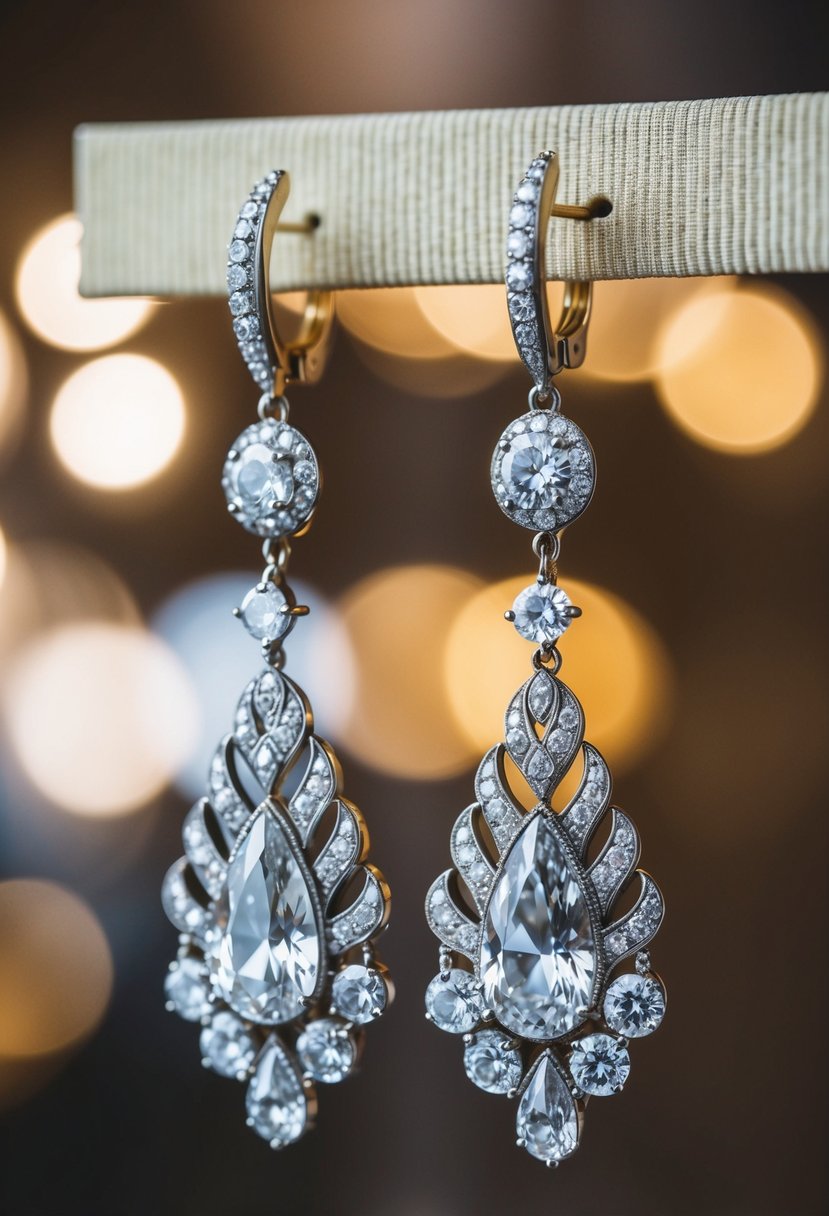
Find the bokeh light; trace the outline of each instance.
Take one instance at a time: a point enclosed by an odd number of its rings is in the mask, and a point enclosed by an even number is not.
[[[0,451],[4,448],[19,434],[26,394],[28,377],[24,356],[17,336],[2,312],[0,312]]]
[[[707,335],[703,332],[686,335],[686,350],[668,349],[658,338],[660,326],[686,304],[718,290],[733,287],[734,279],[657,278],[659,279],[604,281],[594,284],[594,295],[583,374],[599,379],[621,382],[643,381],[651,378],[669,360],[683,358],[694,346],[704,344]],[[551,289],[551,315],[556,315]]]
[[[481,586],[480,581],[461,569],[437,565],[413,565],[386,569],[366,578],[346,593],[339,604],[356,658],[357,685],[353,712],[342,734],[348,749],[374,768],[399,778],[438,779],[460,772],[476,758],[469,737],[460,730],[450,707],[442,667],[443,653],[454,617]]]
[[[80,222],[72,214],[59,217],[37,232],[24,249],[17,267],[16,288],[18,306],[29,327],[42,339],[52,345],[65,350],[84,351],[102,349],[122,341],[136,332],[147,320],[154,306],[151,301],[140,298],[83,299],[78,292],[81,265],[80,244],[82,229]]]
[[[580,699],[586,714],[586,738],[604,752],[615,771],[632,767],[659,738],[667,722],[672,680],[666,650],[653,630],[632,607],[606,589],[568,578],[560,583],[583,613],[561,639],[562,677]],[[528,581],[526,575],[507,579],[479,591],[456,616],[447,644],[445,670],[446,692],[458,723],[479,756],[503,737],[503,718],[508,701],[530,674],[532,648],[504,619],[504,613]]]
[[[66,1049],[88,1037],[100,1022],[109,1002],[113,978],[112,960],[106,937],[91,908],[75,894],[55,883],[30,878],[0,882],[0,989],[4,994],[0,1006],[0,1059],[26,1059]]]
[[[766,451],[785,443],[803,428],[814,408],[822,380],[823,360],[819,341],[808,318],[789,295],[778,288],[756,286],[734,290],[723,288],[694,297],[667,320],[658,338],[657,392],[670,417],[687,433],[707,447],[739,455]]]
[[[502,284],[439,286],[418,287],[414,289],[414,298],[429,323],[452,345],[476,358],[515,363],[518,357],[508,315],[506,289]]]
[[[116,354],[92,360],[70,375],[56,394],[51,415],[51,438],[62,464],[78,479],[97,488],[120,490],[132,488],[158,475],[174,456],[184,434],[185,414],[182,393],[173,375],[156,360],[134,354]]]
[[[153,629],[172,648],[186,670],[201,709],[198,741],[177,774],[176,785],[188,798],[202,795],[209,764],[218,742],[231,729],[235,707],[248,681],[262,667],[258,645],[231,612],[260,577],[252,571],[217,574],[185,585],[168,598],[160,607],[151,621]],[[305,690],[313,707],[316,732],[336,743],[351,713],[354,695],[354,662],[348,634],[338,613],[312,588],[304,583],[290,580],[297,602],[311,607],[309,615],[298,619],[285,643],[287,675]]]
[[[58,807],[83,816],[111,816],[133,811],[154,798],[181,766],[197,736],[198,707],[183,668],[164,642],[141,629],[92,621],[60,627],[30,642],[15,660],[5,689],[6,713],[11,739],[23,770],[35,787]]]
[[[6,574],[0,593],[0,656],[5,657],[38,632],[74,621],[94,619],[115,623],[138,625],[141,615],[132,594],[122,579],[104,559],[82,546],[49,540],[30,540],[23,543],[8,543],[6,553]]]

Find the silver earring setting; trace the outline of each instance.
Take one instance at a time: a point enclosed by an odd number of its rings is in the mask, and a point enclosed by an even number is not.
[[[331,746],[314,733],[311,707],[304,693],[283,671],[285,638],[307,608],[297,605],[286,580],[291,538],[306,531],[319,498],[321,480],[317,459],[307,439],[288,423],[287,381],[314,381],[320,374],[333,316],[330,294],[311,295],[297,342],[283,343],[272,320],[268,275],[272,242],[289,188],[287,173],[274,171],[256,186],[241,208],[229,247],[228,284],[233,328],[244,360],[261,392],[258,421],[238,436],[225,461],[222,483],[230,511],[246,530],[262,538],[265,569],[235,614],[263,649],[265,668],[247,685],[236,708],[231,732],[220,742],[210,766],[206,794],[187,814],[182,830],[185,855],[167,872],[161,896],[166,914],[180,933],[178,953],[166,980],[167,1008],[200,1025],[202,1063],[222,1075],[246,1082],[247,1123],[275,1149],[295,1142],[314,1123],[318,1085],[340,1082],[354,1070],[362,1047],[363,1027],[381,1015],[393,996],[387,973],[375,956],[374,942],[389,918],[389,891],[379,871],[367,862],[368,836],[361,812],[341,795],[342,772]]]
[[[556,330],[551,329],[546,302],[544,247],[559,172],[554,153],[534,158],[514,195],[507,241],[507,303],[519,355],[533,378],[529,410],[506,427],[492,457],[491,482],[497,504],[512,521],[536,532],[533,547],[540,566],[536,582],[520,593],[507,616],[521,635],[536,644],[531,675],[510,701],[505,714],[504,740],[484,755],[475,780],[475,800],[457,819],[449,842],[453,864],[431,887],[425,904],[428,923],[440,942],[439,971],[426,992],[427,1015],[440,1029],[463,1036],[466,1075],[482,1089],[516,1098],[517,1144],[549,1166],[556,1166],[578,1148],[587,1099],[619,1093],[630,1073],[629,1041],[655,1031],[665,1012],[665,991],[645,949],[660,926],[665,908],[654,879],[637,867],[641,843],[632,821],[610,802],[612,778],[599,752],[584,739],[584,716],[577,698],[557,676],[561,663],[557,640],[580,612],[556,584],[561,532],[588,506],[595,486],[595,457],[583,432],[560,412],[560,397],[552,376],[583,361],[591,300],[589,283],[566,283],[564,312]],[[553,807],[556,790],[581,753],[581,783],[565,806]],[[526,811],[510,786],[510,763],[518,770],[537,802]],[[633,880],[639,885],[636,900],[621,915],[613,915],[617,899]],[[587,851],[609,813],[604,843]],[[562,207],[559,215],[588,210]],[[632,957],[634,970],[620,969]]]

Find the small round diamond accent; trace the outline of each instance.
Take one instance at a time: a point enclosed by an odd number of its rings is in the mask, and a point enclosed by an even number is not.
[[[388,996],[386,985],[382,975],[376,970],[356,964],[351,964],[338,973],[333,980],[332,989],[332,1005],[339,1015],[356,1025],[365,1024],[380,1016],[386,1007]]]
[[[300,530],[310,518],[317,501],[320,485],[319,471],[314,453],[303,434],[287,424],[268,419],[246,429],[235,441],[224,466],[222,484],[231,512],[248,531],[263,537],[288,536]]]
[[[534,643],[552,645],[570,625],[572,605],[568,596],[561,588],[553,584],[536,584],[523,589],[516,598],[512,607],[514,627],[523,638]]]
[[[507,1094],[519,1085],[522,1075],[521,1055],[508,1035],[498,1030],[483,1030],[474,1035],[464,1050],[464,1066],[468,1077],[477,1086],[488,1093]]]
[[[460,969],[452,969],[447,973],[438,975],[430,983],[426,992],[426,1012],[437,1027],[447,1032],[461,1034],[470,1032],[478,1026],[483,1016],[483,1004],[477,980],[471,973]]]
[[[630,1061],[627,1049],[613,1037],[603,1034],[590,1034],[573,1043],[569,1062],[571,1073],[576,1084],[583,1092],[595,1096],[610,1096],[621,1091],[630,1072]]]
[[[239,618],[250,635],[255,639],[272,642],[282,639],[289,631],[294,619],[288,610],[289,606],[286,596],[276,584],[271,582],[258,585],[246,594],[238,611]]]
[[[164,990],[166,1007],[186,1021],[199,1022],[211,1011],[210,984],[207,970],[202,960],[192,957],[186,957],[173,962],[165,979]]]
[[[348,1075],[356,1061],[356,1044],[341,1021],[329,1018],[321,1018],[310,1023],[297,1039],[296,1049],[299,1062],[304,1071],[316,1080],[325,1083],[338,1083]]]
[[[624,974],[615,979],[608,988],[604,999],[603,1014],[609,1027],[628,1038],[644,1037],[657,1029],[663,1020],[666,1005],[664,989],[657,979],[633,974]]]
[[[203,1028],[200,1037],[200,1048],[204,1064],[222,1076],[240,1079],[248,1073],[257,1053],[257,1043],[243,1021],[235,1013],[225,1010],[216,1013],[209,1024]]]
[[[494,451],[491,464],[491,483],[498,505],[511,520],[533,530],[558,530],[578,517],[590,502],[595,482],[594,457],[587,438],[575,423],[551,410],[537,410],[523,415],[508,425]]]

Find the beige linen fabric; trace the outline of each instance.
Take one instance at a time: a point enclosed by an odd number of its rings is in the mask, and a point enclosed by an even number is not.
[[[90,125],[77,130],[75,146],[76,202],[84,224],[82,291],[87,295],[152,294],[167,296],[225,293],[226,244],[238,209],[252,183],[272,168],[288,168],[293,184],[284,219],[317,211],[324,221],[312,238],[285,234],[276,241],[272,269],[274,286],[281,289],[493,282],[502,279],[506,220],[513,189],[533,154],[549,147],[559,152],[562,169],[557,201],[578,202],[605,193],[615,205],[611,217],[588,224],[554,219],[549,241],[550,277],[599,279],[829,270],[829,93],[663,103],[129,125]]]

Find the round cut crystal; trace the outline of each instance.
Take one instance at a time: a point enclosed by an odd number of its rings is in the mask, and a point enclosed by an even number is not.
[[[216,1013],[208,1025],[203,1028],[200,1037],[200,1047],[203,1063],[222,1076],[241,1079],[249,1072],[257,1053],[257,1045],[250,1031],[236,1014],[225,1009]]]
[[[665,994],[662,986],[655,978],[630,974],[625,974],[618,977],[608,988],[605,996],[603,1010],[605,1020],[612,1029],[629,1038],[643,1037],[655,1031],[661,1023],[665,1012]]]
[[[248,280],[247,271],[244,266],[235,263],[230,265],[227,274],[227,278],[228,286],[231,291],[236,291],[246,286]]]
[[[464,1051],[464,1065],[467,1075],[472,1082],[484,1091],[499,1094],[507,1094],[518,1086],[522,1073],[521,1056],[513,1041],[500,1030],[483,1030],[473,1036]]]
[[[208,960],[213,985],[223,1000],[244,1017],[259,1023],[280,1024],[297,1018],[316,993],[323,957],[323,941],[317,907],[310,885],[312,880],[296,857],[289,834],[274,810],[267,804],[253,818],[227,870],[224,890],[218,902],[218,915],[224,931],[212,947]]]
[[[588,905],[576,873],[553,825],[541,814],[533,816],[510,849],[489,900],[484,921],[480,960],[480,972],[484,999],[505,1028],[534,1041],[552,1040],[572,1031],[584,1020],[584,1011],[590,1007],[597,967],[596,948]]]
[[[167,1010],[178,1014],[184,1020],[198,1022],[209,1013],[211,1008],[209,979],[207,969],[202,960],[192,957],[186,957],[176,961],[171,965],[165,980],[164,991]]]
[[[568,596],[560,587],[548,583],[541,585],[536,583],[522,590],[513,602],[514,625],[518,633],[527,640],[540,644],[552,645],[570,625],[572,604]]]
[[[228,250],[229,260],[233,263],[240,263],[246,260],[249,255],[249,249],[246,243],[240,239],[234,239],[231,243]]]
[[[590,501],[595,481],[595,466],[593,454],[585,435],[575,423],[551,408],[533,410],[517,418],[505,429],[493,454],[490,470],[492,488],[501,509],[514,522],[537,531],[558,531],[578,517]],[[514,331],[526,337],[530,347],[536,341],[531,326],[519,320],[518,303],[524,298],[522,293],[510,297],[510,308],[515,322]]]
[[[357,1025],[368,1023],[381,1015],[385,1008],[387,1000],[387,988],[382,976],[377,970],[356,964],[351,964],[338,973],[333,980],[332,989],[332,1003],[337,1013],[347,1020]]]
[[[522,291],[528,288],[531,283],[531,273],[529,268],[524,262],[515,262],[509,265],[506,276],[506,282],[508,289],[516,291]]]
[[[484,1010],[479,986],[473,974],[461,969],[452,969],[435,977],[428,986],[426,994],[426,1005],[427,1013],[436,1026],[448,1032],[461,1034],[471,1032],[482,1020]]]
[[[545,1052],[539,1059],[522,1094],[516,1117],[516,1131],[519,1141],[531,1155],[548,1164],[557,1163],[572,1155],[578,1147],[579,1121],[575,1103],[567,1084],[549,1054]]]
[[[300,1077],[279,1040],[274,1037],[267,1041],[247,1090],[246,1099],[247,1121],[252,1130],[276,1149],[298,1140],[307,1126],[307,1101]]]
[[[526,510],[536,510],[549,508],[559,504],[570,483],[572,470],[569,452],[545,432],[515,435],[504,455],[501,468],[508,495],[518,506]]]
[[[621,1091],[630,1071],[629,1055],[624,1045],[609,1035],[597,1033],[588,1035],[576,1041],[572,1045],[569,1062],[571,1073],[576,1084],[582,1091],[593,1096],[610,1096]]]
[[[258,640],[277,641],[287,634],[293,621],[288,609],[288,601],[281,589],[273,582],[258,585],[245,596],[239,610],[239,617],[250,635]]]
[[[224,467],[222,484],[231,511],[247,530],[264,537],[289,535],[301,529],[313,513],[320,487],[319,471],[313,451],[305,438],[294,428],[272,419],[248,427],[235,441]]]
[[[305,1072],[318,1081],[325,1083],[337,1083],[343,1080],[352,1069],[356,1060],[356,1044],[341,1021],[331,1018],[321,1018],[310,1023],[297,1039],[296,1047],[298,1059]]]

